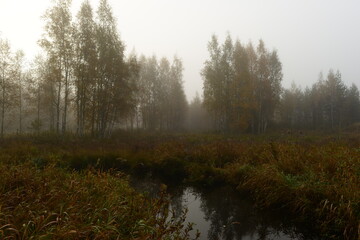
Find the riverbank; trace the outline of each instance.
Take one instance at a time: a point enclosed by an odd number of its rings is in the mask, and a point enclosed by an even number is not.
[[[174,184],[166,182],[167,186],[167,192],[171,198],[169,207],[174,213],[179,215],[183,209],[187,209],[186,219],[185,223],[194,223],[194,229],[200,230],[200,240],[241,239],[256,240],[261,239],[284,240],[322,240],[312,226],[311,222],[296,222],[294,217],[287,211],[282,211],[279,209],[261,209],[255,206],[253,201],[248,194],[239,193],[235,188],[229,185],[225,185],[210,187],[192,186],[188,184]],[[154,176],[131,176],[130,181],[130,185],[138,191],[150,196],[157,196],[161,187],[164,182]]]
[[[45,167],[52,165],[66,169],[82,170],[91,167],[105,171],[109,169],[116,169],[135,174],[144,174],[150,172],[168,181],[183,182],[204,186],[209,186],[229,184],[237,187],[238,191],[245,191],[250,193],[259,208],[283,208],[298,216],[301,221],[312,221],[320,233],[328,239],[359,239],[360,220],[360,146],[358,137],[336,138],[324,136],[268,137],[231,137],[204,135],[172,135],[156,136],[139,135],[135,136],[120,136],[116,138],[99,141],[90,139],[83,139],[51,140],[44,138],[32,138],[10,139],[1,143],[2,147],[1,153],[2,159],[15,159],[19,162],[28,160],[37,167]]]
[[[56,166],[55,162],[45,164],[31,152],[35,146],[26,144],[16,146],[23,150],[28,149],[29,153],[18,151],[13,152],[8,149],[1,149],[0,155],[0,239],[134,239],[175,239],[179,240],[196,239],[196,234],[190,237],[191,225],[184,226],[185,214],[172,218],[168,210],[169,201],[166,195],[162,194],[156,198],[148,198],[129,187],[127,178],[123,173],[115,171],[99,171],[94,168],[76,172]]]

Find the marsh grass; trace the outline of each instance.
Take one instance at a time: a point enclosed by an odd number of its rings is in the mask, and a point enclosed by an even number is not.
[[[84,169],[97,169],[103,174],[111,169],[121,170],[133,174],[143,175],[148,173],[156,174],[166,180],[209,186],[228,184],[236,186],[239,191],[250,193],[259,208],[283,208],[304,220],[311,221],[326,239],[359,239],[360,220],[360,142],[357,136],[344,137],[340,138],[331,136],[301,136],[297,137],[287,136],[254,136],[233,137],[214,135],[181,135],[147,136],[141,133],[139,136],[121,137],[101,140],[83,139],[54,140],[49,142],[43,140],[21,139],[3,142],[0,159],[3,163],[32,164],[37,170],[54,166],[75,175],[83,174]],[[72,172],[74,169],[81,173]]]
[[[18,163],[0,163],[0,239],[190,239],[189,234],[191,226],[184,226],[185,214],[178,218],[168,218],[168,200],[164,194],[155,199],[149,199],[131,189],[124,174],[116,171],[105,172],[93,169],[88,169],[80,172],[70,171],[57,167],[51,163],[39,168],[30,161]]]

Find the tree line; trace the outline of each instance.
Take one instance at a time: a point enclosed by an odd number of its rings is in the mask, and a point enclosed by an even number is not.
[[[151,130],[160,129],[158,130],[177,131],[183,129],[187,110],[187,102],[183,87],[183,66],[182,61],[175,56],[171,64],[167,58],[163,58],[158,61],[156,57],[146,58],[145,56],[141,56],[139,61],[141,67],[138,80],[138,92],[134,112],[137,124],[137,129],[140,126],[139,121],[144,129]]]
[[[326,79],[321,72],[317,82],[310,87],[307,87],[303,90],[294,83],[292,85],[290,89],[284,89],[279,107],[280,123],[284,126],[290,129],[336,130],[341,130],[347,127],[360,122],[360,104],[359,91],[356,85],[346,86],[342,80],[341,73],[338,71],[329,70]]]
[[[202,96],[197,94],[191,103],[187,103],[183,85],[183,63],[177,56],[172,59],[140,56],[133,52],[129,56],[125,56],[125,45],[120,37],[112,10],[107,0],[100,0],[98,9],[94,11],[88,0],[84,1],[75,17],[71,13],[71,0],[55,0],[43,16],[45,25],[43,35],[38,42],[43,51],[28,65],[22,51],[13,52],[8,41],[0,37],[0,133],[2,138],[5,133],[46,132],[61,134],[72,132],[80,136],[89,135],[100,137],[109,136],[115,129],[142,129],[152,131],[202,131],[264,133],[269,129],[340,130],[360,122],[360,104],[359,91],[356,85],[346,86],[339,71],[330,70],[326,77],[321,74],[318,81],[311,86],[301,90],[295,83],[288,89],[284,89],[281,84],[283,78],[282,65],[276,50],[268,50],[261,39],[256,46],[251,42],[244,44],[228,35],[222,44],[214,34],[208,44],[209,56],[200,72],[204,82]]]
[[[214,35],[208,45],[208,48],[210,57],[206,62],[201,74],[204,80],[204,105],[209,112],[213,117],[215,129],[222,131],[244,131],[248,129],[254,133],[264,133],[273,117],[276,107],[280,101],[282,73],[282,67],[276,51],[269,51],[265,46],[264,42],[261,39],[256,49],[251,42],[246,46],[242,45],[239,40],[234,42],[229,34],[222,46]]]
[[[326,78],[326,80],[321,73],[318,81],[311,87],[307,87],[303,90],[294,83],[290,89],[285,89],[280,85],[283,77],[281,63],[275,49],[271,51],[266,48],[264,43],[261,39],[256,47],[250,42],[244,46],[239,40],[233,41],[229,34],[222,45],[218,42],[218,38],[214,35],[208,44],[209,58],[205,63],[201,73],[204,81],[203,105],[208,112],[215,130],[227,132],[232,131],[259,133],[264,133],[269,125],[273,128],[315,130],[341,130],[360,121],[360,104],[359,91],[356,85],[346,86],[342,80],[341,73],[330,70]],[[195,99],[189,108],[196,108],[199,100]]]
[[[0,39],[1,100],[1,134],[13,132],[21,133],[30,130],[35,132],[46,131],[62,134],[70,131],[80,135],[88,134],[101,137],[108,135],[115,129],[123,127],[141,128],[153,130],[178,130],[182,128],[187,104],[183,86],[183,68],[182,61],[176,56],[171,64],[165,57],[158,61],[155,56],[148,58],[131,54],[127,58],[124,54],[125,45],[121,40],[117,29],[117,25],[110,6],[106,0],[101,0],[98,9],[94,11],[89,1],[85,0],[75,18],[71,14],[71,0],[56,0],[43,16],[45,24],[44,31],[39,43],[43,51],[31,62],[30,66],[25,66],[23,52],[12,53],[8,40]]]

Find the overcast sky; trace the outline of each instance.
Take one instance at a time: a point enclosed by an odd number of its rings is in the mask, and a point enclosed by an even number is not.
[[[222,42],[228,32],[243,43],[247,43],[251,39],[255,44],[261,37],[269,49],[277,49],[283,68],[284,77],[282,86],[289,87],[292,81],[304,87],[316,81],[320,71],[327,73],[330,68],[341,71],[345,84],[356,83],[360,88],[360,0],[213,0],[108,0],[113,8],[114,14],[118,21],[118,25],[121,38],[127,46],[126,51],[130,53],[134,48],[138,54],[165,56],[171,59],[175,54],[183,60],[185,70],[184,75],[185,88],[188,99],[192,99],[196,91],[202,94],[202,80],[199,73],[208,56],[207,49],[207,44],[213,34],[217,34]],[[0,0],[0,37],[9,39],[13,49],[21,49],[25,51],[27,58],[31,59],[40,50],[36,42],[41,36],[44,25],[40,17],[50,5],[51,0]],[[75,14],[79,8],[81,1],[73,0],[73,10]],[[99,0],[90,0],[92,4],[96,9]]]

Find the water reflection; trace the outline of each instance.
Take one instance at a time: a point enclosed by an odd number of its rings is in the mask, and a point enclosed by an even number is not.
[[[286,218],[286,215],[272,212],[260,212],[254,209],[252,202],[236,193],[231,187],[224,187],[208,190],[177,186],[178,187],[168,187],[168,192],[171,196],[171,208],[176,214],[180,214],[184,207],[188,208],[187,221],[195,223],[195,229],[199,230],[201,234],[201,239],[222,240],[293,240],[317,239],[306,233],[306,229],[292,224],[291,219]],[[151,196],[155,196],[159,189],[159,183],[147,180],[132,179],[132,185],[138,190],[147,192]]]

